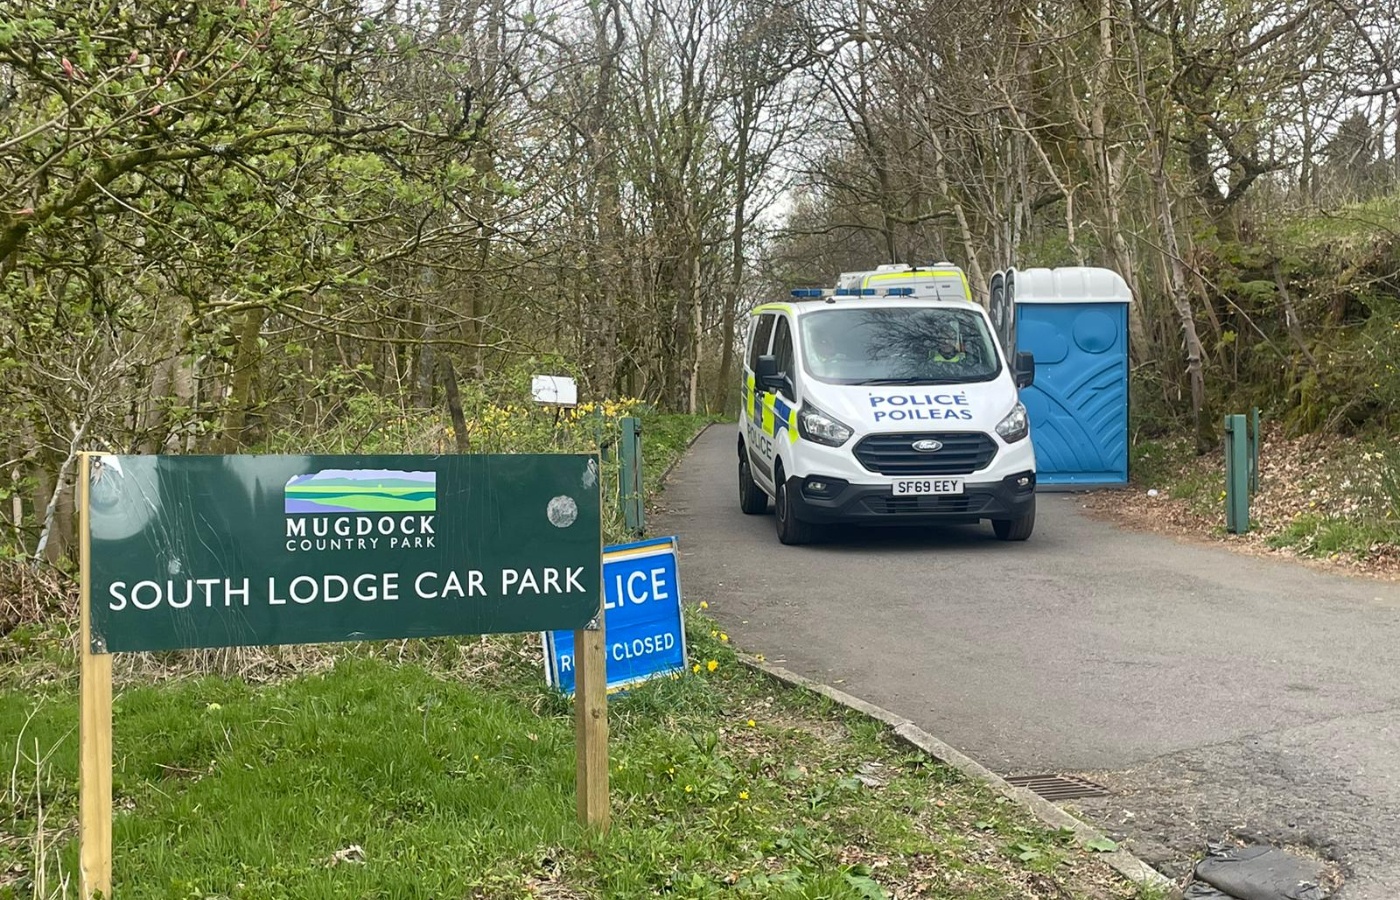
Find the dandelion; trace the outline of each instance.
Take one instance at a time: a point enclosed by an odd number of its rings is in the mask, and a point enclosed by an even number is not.
[[[738,796],[741,801],[745,801],[749,800],[749,792],[740,790]]]
[[[694,789],[693,785],[687,784],[684,789],[686,793],[693,793]]]
[[[717,661],[713,659],[707,662],[706,667],[709,672],[715,672],[719,665]]]
[[[699,605],[700,609],[708,609],[708,603],[702,600]]]
[[[756,654],[755,659],[759,662],[765,661],[765,658],[763,654]]]
[[[710,634],[711,634],[712,639],[714,637],[718,637],[719,633],[717,630],[712,630]]]
[[[728,642],[729,639],[726,633],[721,632],[718,636],[721,642]]]
[[[672,767],[668,768],[668,775],[674,776],[676,773],[676,769],[673,765]]]
[[[692,672],[697,674],[701,671],[701,667],[699,663],[697,663],[692,666]]]
[[[746,723],[748,727],[752,728],[756,727],[756,723],[754,719],[750,718]]]

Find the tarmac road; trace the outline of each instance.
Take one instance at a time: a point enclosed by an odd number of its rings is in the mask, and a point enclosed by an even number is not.
[[[1400,585],[1317,572],[1301,565],[1126,531],[1086,517],[1073,494],[1040,494],[1037,531],[1024,545],[998,542],[987,524],[930,529],[842,530],[812,547],[785,547],[777,542],[772,515],[745,517],[737,507],[735,427],[722,425],[707,430],[671,475],[650,530],[680,536],[680,566],[688,602],[706,599],[739,648],[898,713],[1001,774],[1081,773],[1114,789],[1107,799],[1072,801],[1075,809],[1171,877],[1183,873],[1208,840],[1238,835],[1317,851],[1340,862],[1346,874],[1343,900],[1400,899]]]

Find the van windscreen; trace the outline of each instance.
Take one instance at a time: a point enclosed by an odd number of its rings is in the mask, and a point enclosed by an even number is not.
[[[925,307],[879,307],[815,312],[800,317],[803,362],[806,373],[821,381],[840,384],[935,384],[991,381],[1002,368],[983,317],[968,309]]]

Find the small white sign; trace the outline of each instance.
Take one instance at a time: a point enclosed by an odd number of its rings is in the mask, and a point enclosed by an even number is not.
[[[572,407],[577,405],[577,385],[573,378],[562,376],[544,376],[532,376],[532,395],[535,402],[545,404]]]

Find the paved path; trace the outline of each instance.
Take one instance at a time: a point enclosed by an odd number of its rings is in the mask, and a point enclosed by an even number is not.
[[[777,542],[772,516],[744,517],[736,504],[734,426],[715,426],[702,436],[670,478],[652,531],[679,534],[682,572],[689,600],[706,599],[739,647],[898,713],[1001,773],[1086,772],[1116,790],[1109,800],[1079,801],[1079,810],[1171,876],[1181,872],[1208,839],[1232,834],[1314,848],[1339,860],[1348,874],[1344,900],[1400,899],[1400,585],[1325,574],[1294,564],[1122,531],[1084,516],[1073,495],[1040,494],[1037,533],[1024,545],[998,543],[987,526],[912,530],[844,531],[810,547],[784,547]]]

